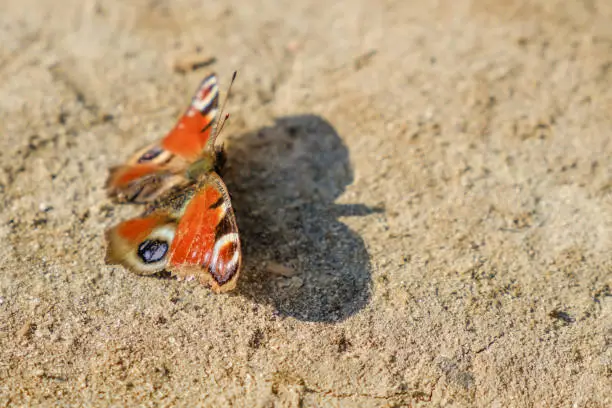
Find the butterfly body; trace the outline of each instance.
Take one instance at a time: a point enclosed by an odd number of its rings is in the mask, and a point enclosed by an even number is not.
[[[192,100],[191,105],[172,130],[161,142],[152,144],[136,152],[125,165],[111,169],[107,185],[108,196],[119,202],[147,203],[148,207],[140,217],[120,223],[105,233],[108,243],[106,263],[123,265],[138,274],[146,275],[166,270],[181,279],[196,279],[218,292],[234,289],[239,274],[242,258],[238,231],[228,191],[219,174],[225,158],[222,149],[214,144],[216,135],[213,128],[217,113],[218,93],[216,77],[212,75],[203,80]]]

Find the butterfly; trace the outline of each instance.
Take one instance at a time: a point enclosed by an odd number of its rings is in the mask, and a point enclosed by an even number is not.
[[[215,146],[215,140],[229,115],[219,124],[217,120],[219,93],[216,75],[211,74],[202,81],[191,101],[190,105],[171,131],[160,141],[140,149],[123,165],[111,169],[106,185],[108,195],[116,202],[148,204],[142,216],[122,222],[106,231],[107,247],[106,264],[120,264],[140,275],[149,275],[165,270],[180,279],[197,279],[217,292],[229,291],[235,287],[242,261],[241,248],[237,225],[227,189],[219,174],[225,160],[223,146]],[[228,92],[236,76],[235,71]]]

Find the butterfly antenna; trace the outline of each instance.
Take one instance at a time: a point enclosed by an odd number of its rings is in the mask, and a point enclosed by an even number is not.
[[[232,78],[227,91],[225,99],[221,108],[220,115],[221,117],[222,115],[230,95],[231,89],[237,75],[237,71],[234,71]],[[214,136],[212,140],[216,140],[217,136],[219,135],[225,124],[230,115],[226,114],[217,126],[216,125]]]
[[[220,124],[218,128],[218,131],[216,131],[215,138],[222,130],[224,126],[228,119],[229,119],[230,115],[231,114],[227,113],[226,114]]]

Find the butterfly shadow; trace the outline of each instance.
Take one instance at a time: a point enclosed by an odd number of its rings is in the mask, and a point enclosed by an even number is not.
[[[369,256],[361,237],[337,219],[341,216],[360,216],[382,211],[358,204],[344,205],[333,204],[336,199],[354,179],[347,148],[332,126],[320,117],[312,115],[282,117],[276,120],[275,125],[239,136],[227,147],[228,165],[223,175],[231,194],[241,235],[244,260],[238,293],[261,303],[272,304],[280,316],[290,316],[304,321],[335,322],[343,320],[364,308],[370,299],[371,279]]]

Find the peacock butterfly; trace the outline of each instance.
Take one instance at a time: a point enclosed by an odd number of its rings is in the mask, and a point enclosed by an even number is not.
[[[228,191],[219,174],[224,160],[223,146],[215,146],[215,140],[229,115],[225,116],[223,121],[217,121],[219,93],[216,76],[212,74],[203,80],[192,99],[191,104],[171,131],[160,141],[140,149],[122,166],[111,168],[106,187],[108,195],[116,202],[129,203],[144,203],[148,206],[140,217],[121,222],[106,232],[107,245],[106,264],[120,264],[139,275],[148,275],[167,270],[180,279],[197,279],[218,293],[234,289],[239,274],[242,258],[238,230]],[[231,84],[237,75],[234,71]]]

